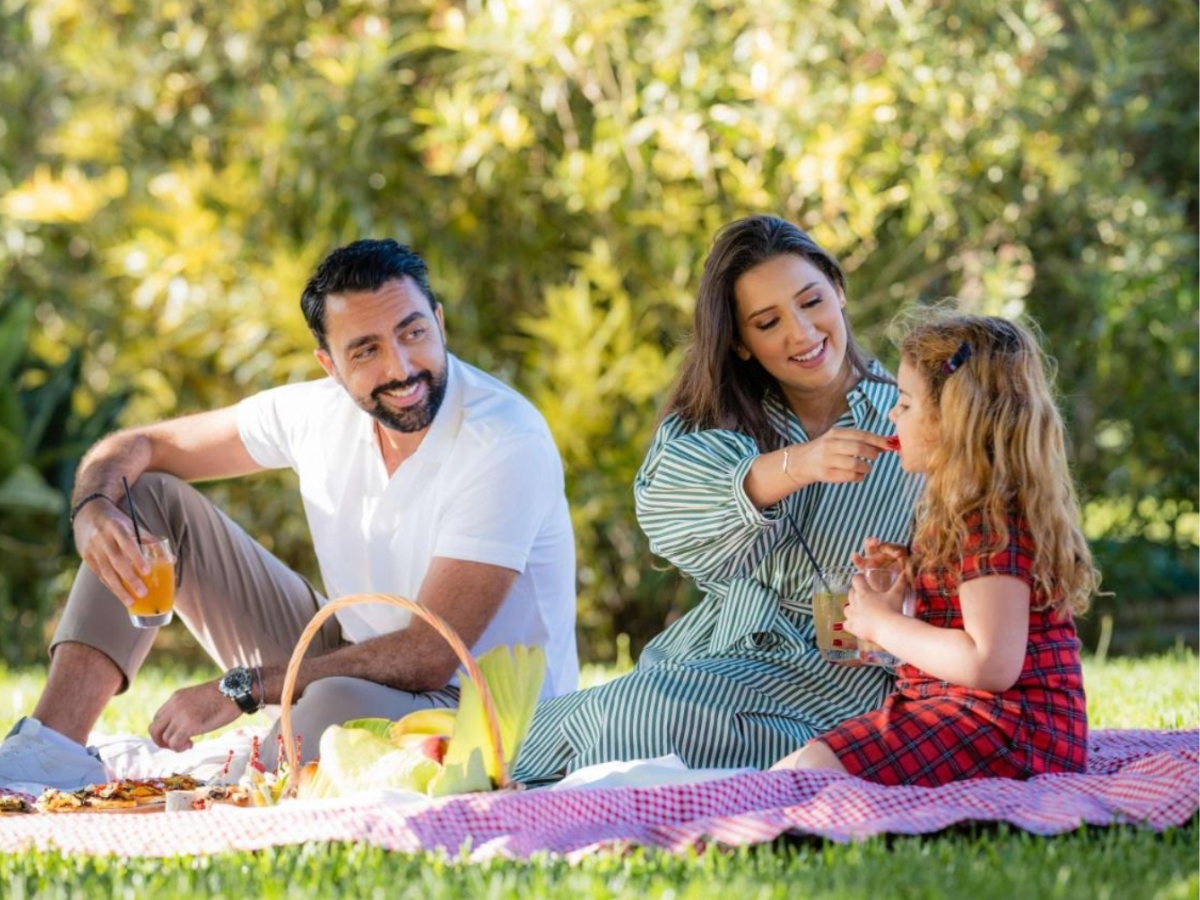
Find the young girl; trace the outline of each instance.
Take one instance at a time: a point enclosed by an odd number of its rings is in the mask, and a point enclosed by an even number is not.
[[[774,766],[842,770],[878,783],[932,786],[977,777],[1027,778],[1041,773],[1082,771],[1086,767],[1087,723],[1079,651],[1072,615],[1083,612],[1099,581],[1078,523],[1078,510],[1066,460],[1063,430],[1036,342],[1025,329],[1000,318],[962,316],[918,324],[902,341],[898,402],[892,411],[903,469],[928,476],[917,508],[911,557],[902,546],[869,540],[855,564],[903,566],[905,575],[888,593],[872,592],[857,575],[847,609],[845,630],[882,646],[902,660],[895,691],[878,710],[844,721]],[[901,614],[902,597],[910,583],[918,598],[914,617]]]

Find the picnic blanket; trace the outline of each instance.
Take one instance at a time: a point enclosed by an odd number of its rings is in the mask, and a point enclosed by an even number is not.
[[[0,852],[59,848],[62,852],[151,857],[254,849],[313,841],[355,841],[397,851],[437,850],[474,859],[525,858],[541,850],[573,856],[636,844],[679,851],[713,842],[737,846],[769,841],[784,833],[816,835],[842,842],[874,835],[931,833],[965,822],[1004,822],[1036,834],[1053,835],[1088,825],[1134,824],[1156,830],[1183,824],[1196,814],[1200,789],[1200,731],[1100,730],[1091,734],[1089,772],[1077,775],[1049,775],[1022,782],[997,779],[954,783],[937,788],[883,787],[847,775],[818,772],[691,771],[668,759],[624,764],[592,778],[586,769],[556,788],[468,795],[432,800],[385,791],[337,800],[292,801],[270,808],[219,807],[197,812],[31,814],[0,816]]]

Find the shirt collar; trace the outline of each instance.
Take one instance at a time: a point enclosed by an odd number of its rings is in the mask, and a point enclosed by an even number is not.
[[[869,409],[862,410],[864,413],[873,412],[875,416],[886,416],[894,404],[896,388],[892,381],[875,381],[864,378],[847,393],[847,400],[852,410],[865,403]],[[871,374],[880,378],[891,378],[878,360],[871,360],[868,369]],[[861,421],[857,411],[855,415],[856,422]]]
[[[894,403],[895,387],[891,382],[875,381],[864,377],[846,392],[847,403],[856,427],[863,428],[869,418],[885,416]],[[798,418],[783,401],[776,390],[769,390],[764,401],[764,410],[770,424],[790,441],[797,442],[808,439]],[[884,379],[890,376],[877,360],[872,360],[867,368],[871,374]]]

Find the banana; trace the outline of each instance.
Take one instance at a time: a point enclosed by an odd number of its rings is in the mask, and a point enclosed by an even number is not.
[[[410,713],[391,725],[387,734],[392,743],[397,743],[402,736],[412,734],[439,735],[449,735],[453,733],[456,711],[451,709],[439,709],[420,709]]]

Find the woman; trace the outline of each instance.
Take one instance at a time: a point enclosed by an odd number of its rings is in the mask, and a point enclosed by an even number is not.
[[[877,362],[867,361],[854,343],[845,314],[845,279],[837,262],[798,228],[775,217],[755,216],[732,223],[719,232],[704,269],[695,313],[694,338],[635,487],[638,518],[654,550],[694,579],[705,593],[701,603],[648,644],[633,672],[607,684],[540,703],[513,775],[519,782],[545,781],[594,763],[678,754],[690,767],[764,766],[844,719],[880,705],[892,685],[888,673],[876,667],[847,668],[825,662],[817,653],[811,607],[816,572],[800,540],[801,533],[821,567],[845,564],[867,534],[889,541],[906,541],[919,479],[903,474],[885,439],[894,430],[887,416],[896,399],[896,387]]]

